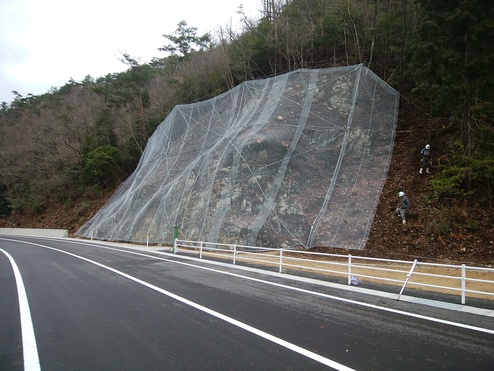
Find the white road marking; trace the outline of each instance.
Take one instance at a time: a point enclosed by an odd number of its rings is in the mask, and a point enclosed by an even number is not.
[[[323,297],[329,299],[383,311],[411,317],[442,324],[466,329],[494,335],[494,330],[482,327],[473,326],[462,323],[450,321],[396,309],[381,306],[374,304],[365,303],[354,300],[342,298],[336,296],[330,295],[286,285],[279,283],[264,280],[257,278],[250,277],[235,273],[227,272],[212,268],[204,267],[189,263],[181,262],[171,259],[162,258],[154,255],[149,255],[144,253],[111,247],[97,245],[85,242],[73,241],[69,241],[72,243],[94,247],[102,249],[112,250],[134,255],[142,256],[148,258],[184,265],[213,272],[240,278],[247,280],[258,282],[287,289],[301,292],[312,295]],[[24,242],[36,245],[38,244],[30,242]],[[40,245],[39,246],[51,248],[51,247]]]
[[[23,351],[23,355],[24,371],[36,371],[41,370],[40,365],[35,335],[30,310],[26,292],[21,274],[15,261],[9,253],[0,248],[0,251],[6,255],[10,262],[14,273],[17,289],[19,305],[21,328]]]
[[[69,241],[72,243],[85,245],[105,249],[112,250],[159,260],[188,266],[200,269],[211,271],[222,274],[241,278],[287,289],[302,292],[308,294],[327,298],[332,300],[344,302],[351,304],[370,308],[378,310],[411,317],[452,326],[490,334],[494,334],[494,330],[441,319],[432,317],[390,308],[373,304],[366,303],[308,290],[268,281],[229,272],[227,272],[212,268],[200,266],[194,264],[176,261],[177,260],[163,258],[148,254],[111,247],[97,245],[85,242],[73,241]],[[25,243],[37,245],[36,243],[26,242]],[[51,248],[43,245],[38,246]]]
[[[224,321],[265,339],[316,361],[337,370],[352,371],[353,369],[303,348],[263,331],[215,311],[199,304],[160,288],[147,282],[113,268],[89,259],[72,253],[51,247],[35,243],[23,241],[15,241],[38,246],[66,254],[90,263],[112,272],[160,293],[194,308]]]
[[[222,274],[262,283],[308,294],[322,297],[337,301],[345,302],[356,305],[407,316],[424,320],[462,328],[490,334],[494,334],[494,330],[460,323],[422,315],[377,305],[357,301],[317,292],[273,282],[224,271],[212,268],[200,266],[194,264],[176,261],[177,260],[168,259],[142,253],[104,246],[96,246],[97,247],[141,256],[188,266],[200,269],[211,271]],[[94,246],[93,244],[86,244],[90,246]]]

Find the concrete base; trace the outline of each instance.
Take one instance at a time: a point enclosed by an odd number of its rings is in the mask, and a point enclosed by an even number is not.
[[[63,238],[68,237],[68,230],[60,229],[42,229],[20,228],[0,228],[0,235],[28,236],[47,237]]]

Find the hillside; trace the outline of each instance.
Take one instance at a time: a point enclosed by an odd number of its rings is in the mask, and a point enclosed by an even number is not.
[[[445,138],[442,134],[440,121],[430,119],[417,105],[402,97],[392,160],[388,175],[378,206],[367,245],[365,250],[351,250],[319,248],[313,250],[398,259],[431,259],[439,261],[476,263],[487,265],[494,263],[494,241],[493,210],[476,204],[472,206],[465,202],[456,201],[443,205],[434,198],[431,182],[441,167],[437,159],[447,160],[441,154]],[[88,195],[72,205],[52,205],[42,214],[24,215],[14,214],[8,218],[0,219],[0,227],[46,228],[67,228],[72,236],[111,196],[113,190],[95,195]],[[403,226],[399,217],[393,213],[399,201],[396,193],[403,188],[412,203],[408,224]],[[419,174],[419,152],[426,143],[430,143],[433,149],[434,165],[431,174]]]
[[[63,86],[40,96],[17,94],[11,105],[3,102],[0,108],[0,215],[14,214],[0,221],[1,226],[68,228],[72,235],[101,208],[119,184],[133,172],[152,133],[173,108],[185,104],[201,102],[230,90],[243,82],[268,78],[299,69],[327,68],[362,64],[401,93],[401,99],[393,156],[365,249],[360,251],[325,250],[356,254],[409,259],[416,258],[490,265],[494,262],[494,212],[492,190],[494,175],[494,70],[494,39],[486,36],[494,32],[494,8],[485,0],[455,2],[415,0],[404,2],[374,1],[371,6],[364,6],[357,0],[311,2],[292,0],[280,3],[278,9],[265,8],[258,20],[243,19],[246,28],[238,32],[222,32],[214,42],[210,34],[198,35],[195,28],[179,23],[174,35],[165,35],[167,56],[161,54],[148,63],[140,64],[140,58],[122,52],[121,61],[128,67],[127,71],[76,81],[71,79]],[[404,226],[393,212],[399,201],[397,194],[402,188],[413,203],[408,224]],[[336,219],[355,231],[360,223],[368,229],[370,215],[360,216],[358,207],[352,202],[354,220],[332,217],[320,222],[328,226]],[[434,159],[432,174],[419,175],[419,152],[429,142]],[[307,213],[292,215],[295,223],[319,207],[306,203]],[[366,201],[363,192],[365,186],[351,196]],[[302,170],[294,170],[292,176],[304,179]],[[333,240],[313,242],[322,245],[337,244]],[[361,178],[370,181],[376,180],[371,172]],[[281,233],[267,231],[265,235],[281,237]],[[326,185],[322,174],[317,179],[320,186]],[[268,141],[257,142],[276,150]],[[162,240],[172,239],[168,230],[166,235]],[[313,159],[310,166],[321,168]],[[309,191],[313,193],[316,188],[312,183]],[[380,143],[375,149],[387,148]],[[380,161],[373,153],[372,161]]]
[[[448,159],[443,150],[446,145],[442,121],[430,119],[417,105],[402,97],[399,115],[393,156],[365,251],[356,254],[378,257],[409,260],[417,258],[421,260],[429,259],[441,262],[468,263],[476,263],[490,266],[494,261],[494,211],[485,206],[486,200],[478,202],[462,200],[452,200],[446,203],[442,203],[435,199],[431,181]],[[403,226],[399,217],[393,212],[399,203],[398,193],[403,188],[412,205],[408,224]],[[429,142],[433,151],[433,167],[430,174],[419,174],[419,151]],[[342,251],[334,249],[330,252]],[[352,250],[346,252],[355,254]]]

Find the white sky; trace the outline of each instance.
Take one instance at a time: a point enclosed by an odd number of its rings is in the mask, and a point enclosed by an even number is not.
[[[225,28],[231,24],[238,25],[240,17],[237,13],[239,5],[243,5],[244,12],[251,18],[258,18],[262,4],[260,0],[85,0],[0,0],[0,101],[9,103],[15,98],[11,91],[16,91],[23,96],[44,94],[54,87],[58,88],[66,84],[71,78],[80,82],[88,75],[96,79],[109,73],[125,71],[127,67],[119,59],[122,51],[134,58],[140,58],[141,63],[149,62],[153,57],[167,57],[166,53],[157,49],[170,43],[162,34],[174,34],[180,20],[185,20],[189,27],[197,27],[197,36],[209,32],[213,34],[221,27]]]

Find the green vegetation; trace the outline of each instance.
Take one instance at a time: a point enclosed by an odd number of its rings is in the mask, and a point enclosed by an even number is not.
[[[494,38],[494,13],[492,4],[484,0],[420,0],[419,4],[424,12],[425,20],[417,31],[415,44],[417,48],[411,67],[415,66],[414,83],[416,87],[414,91],[420,98],[429,100],[434,115],[443,115],[449,118],[450,151],[452,156],[451,166],[445,168],[433,185],[437,197],[449,197],[468,196],[485,187],[490,198],[492,190],[491,186],[494,173],[494,156],[493,147],[494,129],[493,125],[494,109],[494,92],[491,86],[494,81]]]
[[[123,54],[121,60],[129,67],[126,71],[95,78],[88,76],[81,82],[72,81],[43,95],[24,97],[17,93],[12,103],[2,103],[0,117],[0,213],[40,211],[53,203],[69,203],[94,189],[114,188],[135,169],[149,137],[175,105],[199,101],[218,95],[246,80],[266,77],[301,68],[319,68],[364,63],[404,95],[428,107],[428,115],[444,121],[444,136],[447,140],[448,162],[440,166],[441,171],[433,182],[435,196],[441,200],[482,198],[490,208],[494,175],[494,68],[494,8],[489,0],[407,0],[403,1],[375,0],[292,0],[282,7],[268,0],[259,20],[243,19],[244,28],[241,34],[224,28],[213,43],[212,35],[197,35],[197,30],[181,20],[174,35],[163,35],[166,41],[158,50],[168,56],[155,58],[150,63],[140,64],[139,59]],[[443,234],[446,226],[438,225]]]

